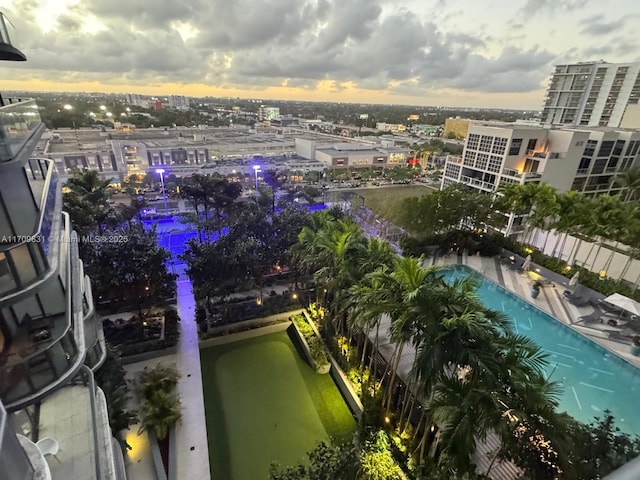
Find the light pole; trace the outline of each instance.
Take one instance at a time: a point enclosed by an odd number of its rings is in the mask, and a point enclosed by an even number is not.
[[[255,175],[255,182],[256,196],[256,200],[258,197],[258,173],[260,170],[260,166],[257,165],[253,166],[253,167]]]
[[[157,169],[156,172],[160,175],[161,185],[164,203],[165,209],[165,216],[168,217],[168,210],[166,194],[163,175],[164,175],[165,171],[164,169]]]

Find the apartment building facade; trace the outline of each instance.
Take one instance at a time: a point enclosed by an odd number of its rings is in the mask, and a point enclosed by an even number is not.
[[[44,129],[34,100],[23,100],[0,107],[0,450],[0,478],[27,480],[43,478],[76,478],[102,480],[120,480],[125,478],[122,450],[111,436],[104,393],[95,385],[93,373],[104,361],[106,353],[101,322],[94,309],[90,280],[84,273],[83,264],[78,255],[78,239],[63,208],[59,179],[53,159],[33,158],[32,154]],[[56,461],[45,458],[37,442],[46,438],[60,446]]]
[[[557,65],[551,77],[544,102],[541,118],[542,124],[598,127],[597,126],[619,127],[623,125],[633,128],[640,128],[640,123],[630,120],[626,107],[638,105],[640,98],[640,63],[614,64],[601,61],[562,65]]]
[[[481,192],[494,193],[502,184],[509,183],[545,182],[560,192],[575,190],[588,195],[596,195],[604,193],[616,194],[621,192],[621,187],[611,181],[616,175],[634,166],[640,166],[640,131],[599,127],[595,128],[550,128],[510,124],[472,124],[466,139],[462,157],[447,157],[441,182],[441,189],[460,182]]]

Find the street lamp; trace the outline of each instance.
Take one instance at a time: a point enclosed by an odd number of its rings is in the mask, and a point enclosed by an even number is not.
[[[164,169],[157,169],[156,172],[160,175],[161,185],[164,203],[166,216],[168,217],[168,210],[166,194],[163,175],[164,175],[165,171]]]
[[[255,175],[255,182],[256,196],[256,200],[258,197],[258,173],[260,170],[260,166],[257,165],[253,166],[253,167]]]

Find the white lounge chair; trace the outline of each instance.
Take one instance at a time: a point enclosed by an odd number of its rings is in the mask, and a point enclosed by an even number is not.
[[[57,456],[57,454],[59,451],[59,444],[57,440],[51,437],[45,437],[36,442],[37,449],[41,452],[43,456],[52,455],[60,464],[60,461]]]

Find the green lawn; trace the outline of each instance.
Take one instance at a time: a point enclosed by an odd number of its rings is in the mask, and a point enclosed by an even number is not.
[[[412,197],[418,197],[432,192],[438,190],[438,184],[433,184],[433,187],[424,185],[404,185],[392,186],[381,188],[374,188],[351,190],[346,189],[335,193],[337,199],[342,192],[353,192],[365,198],[365,205],[380,217],[385,219],[398,226],[405,227],[399,219],[402,200]]]
[[[301,359],[285,331],[256,338],[201,350],[202,373],[212,478],[230,480],[266,480],[270,464],[275,461],[282,465],[293,465],[306,458],[305,454],[320,441],[333,437],[339,440],[348,439],[355,428],[353,417],[330,376],[318,374]]]

